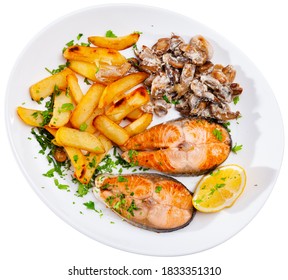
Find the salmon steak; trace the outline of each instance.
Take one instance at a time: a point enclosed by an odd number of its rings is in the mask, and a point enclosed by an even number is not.
[[[231,138],[229,133],[225,127],[217,123],[200,118],[181,118],[179,119],[170,121],[156,125],[148,129],[143,132],[132,137],[126,142],[122,148],[122,158],[131,163],[147,168],[153,169],[165,173],[173,175],[185,175],[196,176],[207,173],[215,168],[226,160],[231,150]]]
[[[182,228],[190,223],[194,215],[192,200],[192,195],[188,189],[181,183],[175,179],[164,175],[151,173],[147,174],[142,173],[140,174],[114,175],[106,174],[99,175],[96,179],[93,189],[94,195],[104,203],[108,207],[120,216],[125,220],[133,225],[149,230],[159,232],[170,232]]]

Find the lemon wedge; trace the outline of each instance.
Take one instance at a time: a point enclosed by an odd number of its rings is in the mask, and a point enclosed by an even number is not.
[[[195,208],[199,211],[208,213],[213,212],[217,212],[227,207],[231,207],[237,199],[241,194],[245,188],[246,182],[246,175],[245,171],[241,166],[233,164],[223,166],[216,169],[211,173],[204,176],[202,178],[198,183],[195,190],[193,197],[193,204]]]

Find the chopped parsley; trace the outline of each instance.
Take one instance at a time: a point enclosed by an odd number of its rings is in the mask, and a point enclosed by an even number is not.
[[[117,37],[113,32],[112,30],[108,30],[107,32],[106,30],[105,37],[112,38],[117,38]]]
[[[59,113],[72,111],[74,109],[74,105],[71,103],[66,103],[62,104],[61,108],[58,109],[58,111]]]
[[[58,65],[58,68],[51,70],[46,67],[45,68],[46,72],[47,71],[52,75],[54,75],[60,72],[65,69],[65,68],[69,66],[69,64],[71,63],[67,62],[64,64]]]
[[[103,214],[102,210],[97,210],[95,207],[95,205],[93,201],[91,201],[83,203],[84,207],[85,205],[87,209],[92,210],[99,214],[100,218],[104,215]]]
[[[118,176],[117,180],[119,181],[117,182],[128,182],[128,179],[122,176]]]
[[[240,97],[238,96],[237,96],[233,98],[233,102],[235,105],[240,101]]]
[[[215,128],[213,131],[213,135],[220,141],[222,141],[223,137],[222,133],[219,129]]]
[[[127,209],[127,213],[128,211],[134,218],[134,209],[135,211],[138,210],[140,209],[136,206],[134,199],[133,199],[130,205]]]
[[[69,185],[60,184],[58,180],[59,179],[54,179],[54,183],[58,188],[58,189],[62,190],[66,190],[69,191]]]
[[[162,186],[156,186],[155,188],[155,192],[158,193],[160,193],[162,189]]]
[[[241,149],[242,151],[243,145],[237,145],[237,143],[231,148],[233,149],[231,149],[233,153],[237,154],[237,151],[238,153]]]
[[[88,125],[86,123],[82,123],[79,128],[80,131],[85,131],[87,129]]]

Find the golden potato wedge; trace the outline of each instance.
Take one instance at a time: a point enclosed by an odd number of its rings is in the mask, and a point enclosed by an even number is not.
[[[69,93],[71,96],[73,100],[76,105],[80,102],[83,96],[83,93],[79,85],[77,77],[73,73],[73,75],[70,74],[66,76],[67,84],[68,90],[69,88]]]
[[[97,167],[102,160],[112,147],[113,146],[111,141],[103,135],[101,133],[98,137],[99,141],[101,142],[105,149],[105,152],[101,154],[89,153],[89,154],[85,156],[86,161],[85,162],[86,166],[84,174],[80,181],[84,184],[85,184],[89,183]]]
[[[118,122],[125,118],[127,115],[136,109],[147,103],[150,99],[150,97],[145,87],[140,87],[125,96],[116,103],[110,106],[108,110],[104,114],[110,119],[115,122]]]
[[[105,136],[113,142],[120,146],[121,145],[122,145],[129,139],[129,135],[126,130],[114,122],[106,116],[104,115],[100,115],[95,118],[93,123],[97,130],[98,130]]]
[[[18,108],[17,106],[17,113],[18,115],[22,120],[25,124],[36,127],[41,127],[44,119],[43,120],[42,111],[39,110],[29,109],[19,106]]]
[[[141,117],[136,120],[132,122],[128,125],[123,128],[128,132],[128,133],[130,137],[140,133],[144,131],[151,123],[153,119],[153,114],[151,113],[144,113]]]
[[[96,108],[87,120],[81,125],[79,129],[82,131],[85,131],[90,133],[93,134],[96,132],[96,128],[94,127],[93,122],[96,116],[105,114],[104,113],[104,109]]]
[[[148,77],[148,74],[144,72],[137,72],[139,73],[134,73],[126,76],[108,85],[104,91],[100,99],[98,108],[103,108],[108,105],[112,103],[112,102],[116,97],[121,95],[132,88],[141,83]]]
[[[65,147],[72,147],[76,148],[95,153],[102,153],[105,151],[103,146],[96,136],[92,134],[87,132],[83,132],[76,129],[65,127],[60,127],[57,132],[55,137],[57,142],[61,145]]]
[[[132,121],[136,120],[142,116],[144,112],[139,108],[136,109],[127,115],[126,118],[127,118]]]
[[[95,77],[96,73],[98,70],[98,68],[95,63],[86,62],[84,61],[70,60],[69,63],[69,68],[80,75],[91,80],[92,81],[96,82],[96,78]]]
[[[48,125],[53,128],[58,128],[65,125],[69,122],[70,117],[74,108],[74,105],[71,96],[65,93],[67,92],[64,91],[60,91],[60,93],[56,94],[54,98],[54,102],[53,109],[52,117]]]
[[[80,182],[83,177],[85,173],[86,169],[86,159],[81,150],[77,148],[69,147],[64,147],[65,150],[69,158],[74,169],[74,175]]]
[[[77,46],[71,46],[65,50],[63,54],[66,59],[69,60],[73,60],[84,61],[92,63],[96,63],[96,67],[100,62],[105,63],[113,65],[120,65],[128,61],[126,59],[119,51],[110,49],[97,47]]]
[[[79,129],[86,121],[97,107],[100,99],[100,97],[105,88],[106,87],[100,84],[94,83],[88,90],[86,94],[83,97],[80,102],[76,107],[72,114],[70,120],[73,126],[74,127]]]
[[[55,86],[56,86],[60,89],[66,89],[67,85],[66,76],[70,74],[73,74],[72,70],[68,68],[65,68],[65,69],[58,73],[50,76],[32,85],[29,90],[30,90],[30,94],[32,99],[36,101],[38,101],[51,95],[54,91]]]
[[[49,133],[55,137],[56,135],[56,131],[57,133],[58,128],[52,128],[46,125],[46,126],[43,127],[49,132]]]
[[[92,36],[88,37],[88,41],[92,43],[94,45],[98,47],[114,49],[115,50],[123,50],[128,48],[136,44],[141,34],[137,33],[133,33],[128,35],[114,38],[110,37],[94,36]]]

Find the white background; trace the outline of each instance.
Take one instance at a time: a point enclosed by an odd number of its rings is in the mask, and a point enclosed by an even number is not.
[[[223,274],[219,277],[199,276],[199,279],[283,279],[287,274],[288,229],[287,206],[288,189],[287,184],[287,176],[288,158],[284,156],[282,168],[272,194],[257,216],[238,234],[223,244],[209,250],[189,256],[164,258],[143,256],[120,251],[106,246],[94,241],[75,230],[61,220],[48,209],[29,186],[13,156],[7,136],[5,126],[4,106],[2,106],[0,119],[1,129],[1,176],[0,213],[1,217],[0,240],[0,279],[72,279],[66,272],[74,265],[79,268],[91,267],[98,268],[119,268],[125,265],[129,268],[149,268],[161,270],[161,266],[220,266]],[[288,119],[287,98],[287,51],[288,41],[287,30],[288,22],[287,11],[284,7],[285,1],[245,1],[212,0],[200,1],[175,1],[143,0],[142,3],[166,8],[186,15],[214,29],[240,48],[254,63],[267,79],[274,92],[286,127]],[[1,42],[0,47],[1,58],[0,63],[1,82],[0,87],[1,104],[4,104],[6,88],[10,73],[17,57],[31,38],[52,21],[68,13],[93,5],[105,3],[105,1],[79,0],[62,1],[58,0],[40,1],[26,0],[1,2],[0,9]],[[173,279],[155,273],[150,279]],[[111,276],[95,276],[88,279],[118,279]],[[271,145],[266,149],[273,149],[273,135],[271,135]],[[86,278],[73,277],[73,279],[82,279]],[[121,3],[121,1],[110,1],[116,3]],[[134,3],[139,1],[124,1]],[[189,278],[182,275],[183,279]]]

